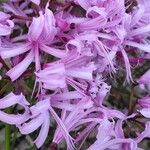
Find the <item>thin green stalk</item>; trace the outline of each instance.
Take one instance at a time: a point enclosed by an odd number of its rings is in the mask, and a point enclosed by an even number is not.
[[[5,138],[4,149],[7,150],[11,150],[11,126],[8,124],[6,124],[5,127]],[[8,114],[11,110],[9,109],[7,109]]]
[[[5,150],[10,150],[10,145],[11,141],[10,143],[11,133],[11,129],[10,125],[6,124],[5,129]]]

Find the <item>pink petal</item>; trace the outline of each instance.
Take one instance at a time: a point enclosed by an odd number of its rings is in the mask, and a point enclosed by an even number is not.
[[[150,82],[150,70],[149,70],[137,80],[138,83],[147,84],[149,84]]]
[[[40,48],[45,52],[53,56],[60,58],[62,58],[66,56],[66,52],[64,50],[60,50],[55,48],[49,47],[43,44],[39,46],[41,47]]]
[[[150,97],[145,97],[140,99],[139,98],[138,103],[139,105],[145,108],[150,108]]]
[[[44,34],[43,32],[44,36],[45,40],[46,38],[46,42],[50,43],[50,40],[51,42],[54,38],[57,32],[57,30],[55,26],[55,19],[52,11],[47,8],[46,8],[44,16],[45,21],[44,19],[45,23],[44,21]]]
[[[19,78],[22,74],[23,73],[24,73],[33,60],[34,59],[34,55],[32,51],[22,60],[24,61],[22,61],[13,68],[9,70],[6,74],[7,75],[11,78],[12,81],[14,81]]]
[[[38,136],[34,142],[39,149],[44,143],[48,135],[49,127],[50,127],[50,123],[49,112],[45,112],[44,117],[45,115],[45,119],[43,124],[42,124],[40,132]]]
[[[32,112],[32,117],[36,116],[37,115],[38,115],[44,111],[42,110],[48,110],[50,106],[50,98],[47,98],[47,99],[37,102],[36,104],[31,107],[30,108],[31,114]]]
[[[31,122],[25,123],[22,125],[18,126],[19,129],[22,134],[28,134],[33,132],[37,129],[43,124],[45,117],[45,115],[41,114],[35,118],[34,118],[30,121]]]
[[[63,75],[65,74],[65,67],[63,63],[50,63],[46,65],[46,69],[45,67],[42,71],[41,69],[38,73],[36,73],[37,76],[43,78],[41,77],[46,77],[47,75],[58,74],[56,73]]]
[[[145,25],[147,26],[140,27],[131,31],[129,34],[129,35],[134,36],[141,34],[144,34],[150,32],[150,25]]]
[[[40,0],[32,0],[30,1],[38,5],[40,4]]]
[[[30,42],[31,41],[37,41],[41,34],[43,30],[44,26],[44,17],[42,13],[40,11],[40,16],[37,18],[34,17],[32,22],[29,28],[28,37]]]
[[[144,117],[149,118],[150,118],[150,108],[144,108],[139,111]]]
[[[46,83],[47,80],[41,80],[41,82],[44,82],[43,87],[43,88],[48,89],[54,90],[58,88],[65,88],[66,86],[65,78],[59,78],[53,77],[53,82],[48,82]],[[51,77],[52,77],[52,76],[51,75]]]
[[[15,125],[20,124],[21,124],[28,120],[30,115],[28,114],[30,113],[26,112],[23,114],[16,115],[10,114],[8,114],[4,112],[0,111],[0,121],[10,124],[17,124]]]
[[[3,36],[10,35],[12,31],[12,27],[7,25],[0,24],[0,36]],[[13,23],[13,22],[12,21],[12,23]]]
[[[150,50],[150,45],[137,43],[135,42],[129,41],[125,41],[125,43],[123,44],[133,47],[135,47],[143,51],[144,52],[148,52],[149,54]]]
[[[0,12],[0,22],[3,22],[10,18],[10,15],[5,13],[1,11]]]
[[[93,102],[90,100],[88,101],[81,101],[77,104],[72,104],[65,102],[55,102],[57,103],[53,102],[53,104],[51,101],[51,104],[52,106],[60,109],[69,111],[73,111],[77,110],[78,107],[78,111],[81,111],[82,110],[91,108],[93,106]]]
[[[133,83],[133,78],[132,77],[130,64],[127,54],[123,48],[121,48],[121,51],[124,59],[126,70],[126,78],[127,82],[128,82],[132,81]]]
[[[0,109],[3,109],[11,106],[16,104],[25,105],[29,105],[29,104],[25,99],[25,98],[22,94],[20,95],[16,95],[11,92],[11,93],[4,97],[5,98],[0,99]]]
[[[69,91],[71,92],[67,92],[59,94],[56,94],[50,98],[54,99],[52,100],[70,100],[68,99],[72,100],[70,99],[76,99],[81,98],[84,96],[79,93],[80,92],[74,91]]]
[[[93,65],[95,64],[90,64],[89,66],[78,69],[79,68],[75,69],[77,68],[72,69],[68,69],[66,72],[67,75],[72,77],[77,78],[88,80],[93,80],[93,71],[97,68]]]
[[[53,64],[48,64],[46,68],[42,70],[37,73],[35,73],[37,77],[37,81],[40,82],[44,83],[43,84],[43,87],[46,89],[51,89],[53,90],[57,88],[62,88],[66,87],[66,82],[65,69],[64,64],[60,63],[51,63]],[[50,78],[53,80],[48,80],[48,78]]]
[[[26,52],[27,51],[31,48],[31,46],[28,42],[27,44],[22,44],[19,46],[8,48],[1,48],[0,55],[3,59],[9,58],[12,57],[17,56],[21,54]]]
[[[52,115],[61,129],[61,131],[66,141],[68,149],[73,150],[75,147],[72,140],[72,137],[70,136],[68,131],[61,119],[60,119],[56,113],[53,109],[54,108],[50,107],[50,111]]]
[[[123,120],[118,120],[115,127],[115,132],[117,136],[117,138],[124,138],[124,132],[122,127],[123,125]]]

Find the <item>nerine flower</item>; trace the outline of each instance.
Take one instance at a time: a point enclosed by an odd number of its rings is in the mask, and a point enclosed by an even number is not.
[[[115,125],[114,122],[111,122],[106,119],[104,119],[99,126],[98,131],[97,137],[96,137],[97,139],[95,143],[87,149],[89,150],[93,150],[98,149],[102,150],[107,149],[115,149],[113,148],[122,150],[126,147],[122,147],[122,144],[128,144],[128,148],[127,149],[133,150],[137,150],[137,146],[136,142],[131,139],[128,139],[116,137],[115,128],[114,129]]]
[[[98,129],[96,140],[88,149],[90,150],[105,149],[128,150],[138,150],[137,144],[145,138],[150,136],[149,127],[150,129],[150,123],[146,122],[144,131],[137,134],[137,138],[126,138],[124,131],[124,122],[128,119],[136,119],[136,112],[127,117],[127,110],[120,111],[110,108],[110,103],[105,100],[111,87],[108,83],[110,79],[110,75],[116,73],[118,69],[122,71],[122,57],[125,64],[127,82],[133,81],[131,71],[130,62],[132,58],[137,62],[143,56],[142,60],[147,59],[145,55],[149,57],[150,48],[148,39],[150,31],[150,3],[145,0],[137,0],[134,8],[130,9],[129,1],[121,0],[69,0],[63,1],[64,4],[57,5],[54,1],[48,1],[45,9],[45,1],[35,0],[22,1],[24,0],[12,0],[2,6],[4,12],[0,12],[0,34],[1,38],[0,49],[0,56],[4,59],[10,58],[8,61],[12,67],[6,74],[10,77],[12,81],[16,80],[25,72],[32,62],[35,62],[35,72],[36,82],[39,82],[40,88],[44,91],[37,93],[38,101],[34,105],[29,107],[30,105],[22,94],[18,95],[11,93],[0,100],[0,121],[17,126],[22,134],[29,134],[40,128],[39,134],[34,142],[39,149],[42,146],[47,138],[52,116],[56,122],[57,126],[53,140],[54,143],[59,144],[62,140],[66,140],[67,149],[74,150],[77,143],[81,142],[80,148],[90,132],[94,130]],[[149,97],[144,97],[137,101],[140,106],[138,111],[143,117],[150,118],[150,108]],[[24,110],[24,114],[7,114],[2,110],[17,104],[17,109]],[[138,83],[148,84],[150,80],[150,70],[138,79]],[[72,139],[70,132],[77,133]],[[131,56],[132,52],[136,52],[137,57]],[[55,107],[58,111],[53,111]],[[48,8],[52,8],[53,12]],[[37,15],[39,17],[31,17]]]
[[[68,146],[72,147],[73,145],[71,136],[69,134],[67,129],[64,125],[62,121],[53,109],[50,104],[50,98],[47,99],[44,99],[38,102],[34,105],[30,107],[30,116],[23,121],[25,122],[21,122],[23,123],[18,125],[17,126],[22,134],[29,134],[33,132],[39,128],[40,127],[41,127],[40,132],[38,136],[35,140],[34,142],[39,149],[44,143],[48,135],[50,124],[50,119],[52,115],[53,117],[59,126],[61,130],[60,131],[65,138],[67,142]]]
[[[66,86],[66,81],[65,68],[64,64],[60,63],[51,63],[53,64],[49,64],[48,67],[47,67],[40,71],[36,73],[35,73],[37,77],[37,81],[43,83],[43,88],[48,89],[54,90],[58,88],[65,88]]]
[[[41,128],[40,132],[38,136],[34,142],[37,146],[38,148],[42,146],[45,141],[48,134],[50,123],[50,115],[48,110],[49,110],[50,105],[50,101],[48,100],[42,100],[44,101],[40,101],[35,105],[31,107],[30,108],[30,112],[31,114],[29,118],[25,121],[24,122],[23,124],[17,126],[22,134],[27,134],[31,133],[37,129],[41,126]],[[26,123],[27,120],[31,120],[29,121]]]
[[[42,70],[36,73],[37,79],[37,81],[43,83],[43,88],[48,89],[54,90],[58,88],[63,88],[67,87],[67,83],[75,88],[77,87],[75,86],[80,86],[80,82],[78,85],[78,82],[73,79],[80,79],[90,81],[93,79],[93,74],[92,74],[95,69],[95,67],[93,63],[92,62],[88,64],[82,64],[82,57],[81,60],[81,64],[79,67],[79,63],[80,59],[74,60],[76,61],[70,60],[65,59],[54,63],[50,63],[45,65],[46,67]],[[52,80],[49,80],[50,79]],[[82,87],[82,84],[81,85]]]
[[[89,99],[83,96],[82,96],[81,100],[76,94],[76,96],[70,92],[65,96],[67,97],[61,97],[61,95],[63,96],[64,94],[58,94],[60,95],[57,99],[57,96],[52,97],[52,100],[54,97],[54,100],[59,100],[64,101],[64,105],[65,103],[64,107],[63,104],[60,104],[60,107],[57,106],[57,102],[52,105],[55,107],[57,107],[64,110],[61,115],[61,118],[68,131],[69,132],[74,131],[76,128],[85,123],[92,122],[94,121],[98,122],[98,119],[93,119],[89,117],[88,119],[87,115],[95,111],[96,110],[91,108],[93,107],[93,102]],[[60,126],[58,126],[55,133],[54,137],[53,142],[59,144],[64,138],[67,142],[66,138],[61,131],[61,130]],[[71,99],[71,100],[73,104],[69,104],[67,100],[68,98]],[[73,141],[76,143],[79,139],[77,139]],[[68,147],[70,145],[67,141]],[[83,134],[80,138],[82,138]],[[86,110],[87,108],[87,112]],[[79,99],[76,99],[77,98]],[[92,109],[89,109],[90,108]]]
[[[0,56],[4,59],[13,57],[17,56],[26,52],[28,52],[28,53],[23,60],[14,67],[7,72],[7,75],[14,81],[26,70],[31,63],[31,62],[35,61],[36,67],[36,71],[40,70],[41,69],[40,58],[40,50],[41,50],[49,54],[59,58],[66,56],[66,54],[64,51],[53,48],[46,45],[49,45],[51,43],[55,36],[57,31],[55,25],[55,20],[52,12],[47,8],[46,7],[44,15],[41,11],[40,14],[40,16],[36,18],[33,18],[33,20],[29,28],[28,35],[28,39],[26,43],[22,43],[17,46],[9,48],[1,48]]]

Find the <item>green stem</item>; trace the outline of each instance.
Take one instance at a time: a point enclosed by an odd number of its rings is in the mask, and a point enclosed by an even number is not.
[[[5,147],[4,145],[5,149],[6,150],[11,150],[10,145],[11,147],[11,126],[8,124],[6,124],[5,127]],[[7,110],[8,114],[11,110],[9,109]]]
[[[10,125],[6,124],[5,129],[5,150],[10,150],[10,140],[11,136],[10,138],[11,132],[11,130]]]

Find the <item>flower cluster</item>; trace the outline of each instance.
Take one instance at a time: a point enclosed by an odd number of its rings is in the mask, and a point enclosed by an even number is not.
[[[80,149],[91,133],[95,133],[96,141],[87,147],[88,150],[103,150],[107,149],[126,150],[141,150],[138,145],[143,139],[150,138],[150,121],[147,120],[150,118],[150,92],[146,95],[138,97],[136,104],[132,99],[132,95],[126,101],[131,103],[132,107],[120,109],[111,104],[118,99],[112,94],[114,86],[120,86],[116,79],[124,77],[124,84],[122,81],[121,86],[134,85],[139,85],[141,91],[144,91],[144,84],[150,84],[150,70],[143,74],[138,79],[133,76],[134,68],[140,66],[150,58],[150,46],[149,42],[150,24],[150,1],[146,0],[60,0],[53,1],[47,0],[10,0],[1,5],[0,18],[0,67],[1,71],[0,80],[2,84],[5,83],[12,85],[11,92],[9,87],[4,92],[0,89],[1,96],[0,103],[0,121],[16,126],[19,130],[21,134],[29,134],[40,128],[39,134],[34,142],[39,149],[42,146],[49,135],[50,127],[54,125],[56,129],[53,137],[52,144],[55,143],[58,147],[64,140],[68,150]],[[142,131],[138,130],[133,137],[126,133],[126,126],[130,126],[137,123],[142,129]],[[12,107],[14,111],[10,114],[6,113],[3,109]],[[122,104],[122,101],[117,102]]]

